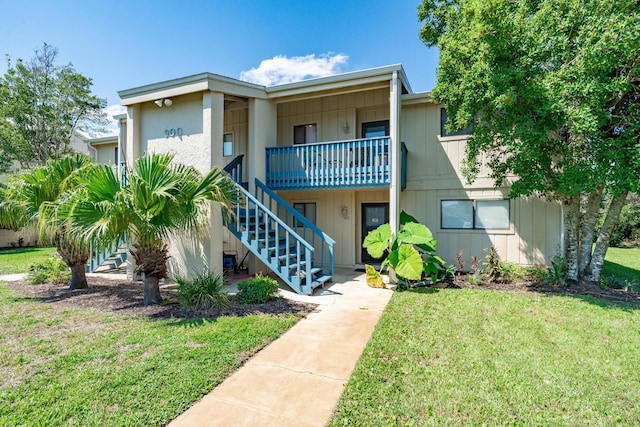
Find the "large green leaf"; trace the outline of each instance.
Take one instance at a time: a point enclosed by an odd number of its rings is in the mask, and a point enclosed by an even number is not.
[[[419,223],[419,221],[409,214],[404,211],[402,211],[400,215],[400,225],[403,226],[408,223]]]
[[[425,225],[417,223],[411,222],[404,225],[402,229],[398,231],[397,240],[400,244],[405,243],[416,245],[420,246],[422,250],[430,251],[434,251],[436,247],[437,243],[430,230]]]
[[[389,241],[391,237],[391,229],[389,223],[382,225],[368,233],[363,242],[363,246],[373,258],[380,258],[389,247]]]
[[[403,244],[399,246],[398,250],[390,253],[388,257],[389,261],[398,277],[410,280],[420,280],[422,276],[423,266],[423,262],[420,253],[411,245],[407,244]]]
[[[365,265],[366,273],[366,282],[370,287],[377,288],[385,288],[385,285],[383,281],[382,276],[375,268],[369,265]]]

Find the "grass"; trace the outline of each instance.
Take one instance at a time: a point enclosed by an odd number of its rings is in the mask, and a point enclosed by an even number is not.
[[[0,274],[8,274],[25,273],[31,264],[43,261],[52,256],[56,255],[56,250],[52,247],[24,247],[20,248],[16,248],[0,250]]]
[[[605,303],[586,298],[476,290],[423,291],[395,293],[378,324],[346,387],[330,422],[330,426],[531,425],[640,425],[640,307]]]
[[[143,426],[164,425],[189,407],[236,369],[252,354],[296,323],[299,318],[294,315],[281,316],[255,315],[243,317],[221,317],[211,321],[152,320],[140,317],[111,315],[87,309],[62,308],[21,297],[0,283],[0,426],[32,425],[55,426]]]
[[[614,276],[618,278],[630,280],[640,280],[640,248],[616,248],[612,247],[608,249],[605,259],[605,262],[602,274],[603,278]]]

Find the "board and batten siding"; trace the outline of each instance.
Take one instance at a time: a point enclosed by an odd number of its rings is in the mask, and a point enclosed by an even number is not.
[[[346,140],[361,138],[360,131],[362,123],[372,121],[389,120],[389,89],[374,89],[346,94],[333,95],[303,100],[291,101],[278,104],[278,117],[277,146],[288,146],[293,145],[293,126],[317,123],[317,141],[322,142]],[[345,132],[344,123],[348,123],[348,131]]]
[[[510,201],[510,228],[506,230],[454,230],[441,228],[441,200],[495,200],[508,198],[509,188],[495,188],[486,168],[482,168],[478,177],[474,183],[468,185],[460,170],[465,153],[466,136],[440,137],[440,105],[426,102],[403,106],[401,118],[401,133],[408,150],[407,167],[407,189],[401,193],[401,208],[414,216],[429,227],[438,241],[438,253],[448,264],[454,262],[457,252],[462,250],[466,267],[471,266],[470,256],[485,257],[485,249],[495,245],[502,260],[524,265],[548,264],[559,251],[562,239],[562,214],[560,204],[534,197],[518,198]]]

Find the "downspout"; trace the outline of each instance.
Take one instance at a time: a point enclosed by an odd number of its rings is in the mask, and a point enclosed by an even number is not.
[[[98,159],[97,153],[98,155],[98,151],[92,144],[89,140],[85,140],[85,142],[90,150],[93,150],[93,159],[96,163]]]

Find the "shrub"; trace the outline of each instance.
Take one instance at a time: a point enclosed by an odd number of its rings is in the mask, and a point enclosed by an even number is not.
[[[183,307],[206,309],[224,307],[228,306],[229,302],[228,296],[223,289],[225,281],[222,275],[209,271],[205,271],[195,276],[193,280],[188,280],[183,277],[176,277],[175,280],[178,285],[178,300]]]
[[[278,284],[274,279],[259,274],[254,277],[243,280],[238,283],[238,291],[237,296],[240,301],[245,304],[264,303],[274,298],[276,293],[278,290]]]
[[[54,284],[61,284],[65,283],[70,279],[71,273],[67,265],[58,257],[51,257],[43,261],[31,265],[27,273],[26,278],[27,282],[31,284],[41,284],[46,282],[50,282]]]
[[[630,201],[623,207],[615,227],[612,233],[610,241],[611,246],[618,247],[622,246],[623,241],[624,242],[634,243],[640,240],[640,203],[633,203]]]

